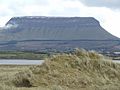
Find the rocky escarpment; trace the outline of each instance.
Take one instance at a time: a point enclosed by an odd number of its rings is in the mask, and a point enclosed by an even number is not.
[[[98,22],[95,18],[89,17],[41,17],[33,16],[35,17],[27,16],[25,17],[14,17],[9,20],[6,24],[5,28],[0,33],[0,44],[2,48],[0,49],[6,49],[8,50],[10,48],[17,50],[19,47],[19,49],[30,50],[32,49],[33,50],[49,49],[53,48],[54,49],[58,49],[58,47],[61,51],[64,48],[71,48],[80,47],[89,49],[100,48],[113,47],[113,46],[118,44],[119,42],[118,43],[119,38],[116,37],[109,33],[104,29],[101,27],[99,21]]]

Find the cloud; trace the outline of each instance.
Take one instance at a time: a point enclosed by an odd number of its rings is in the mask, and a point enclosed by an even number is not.
[[[80,1],[84,4],[88,6],[101,7],[106,7],[114,9],[120,9],[120,0],[78,0]]]

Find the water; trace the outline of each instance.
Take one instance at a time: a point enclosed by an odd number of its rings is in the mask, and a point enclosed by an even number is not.
[[[45,61],[43,60],[34,60],[20,59],[0,59],[0,65],[40,65]],[[118,63],[120,63],[120,60],[113,60],[113,62]]]
[[[113,60],[113,62],[118,63],[120,63],[120,60]]]
[[[19,59],[0,59],[0,65],[39,65],[43,63],[45,61],[43,60],[33,60]]]

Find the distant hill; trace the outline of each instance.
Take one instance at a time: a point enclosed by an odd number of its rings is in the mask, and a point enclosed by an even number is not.
[[[107,49],[114,46],[118,45],[120,39],[114,36],[101,27],[99,21],[92,17],[50,17],[32,16],[27,16],[25,17],[14,17],[9,20],[6,24],[6,25],[0,33],[0,50],[24,50],[46,50],[53,49],[64,50],[65,48],[70,49],[78,47],[89,49]]]

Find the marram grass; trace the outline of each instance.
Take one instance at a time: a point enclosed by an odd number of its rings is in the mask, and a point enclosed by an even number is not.
[[[15,87],[12,89],[17,90],[17,89],[22,90],[120,90],[120,64],[116,63],[114,63],[103,56],[102,55],[92,51],[88,51],[76,49],[76,51],[70,54],[62,54],[56,55],[50,58],[46,59],[44,63],[42,65],[32,66],[31,66],[24,70],[16,72],[15,74],[11,75],[13,78],[5,82],[5,84],[8,88],[11,87]]]

